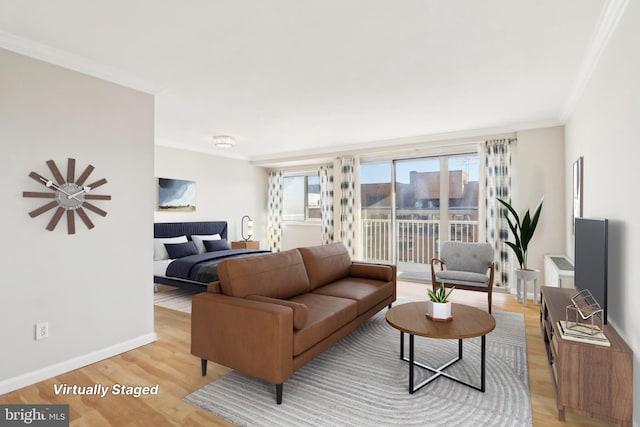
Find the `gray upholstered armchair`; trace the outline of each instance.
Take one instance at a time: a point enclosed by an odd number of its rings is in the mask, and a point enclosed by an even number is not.
[[[494,279],[494,252],[492,246],[488,243],[469,243],[449,241],[441,243],[440,259],[434,258],[431,261],[432,284],[434,292],[443,282],[446,288],[454,286],[458,289],[479,291],[488,293],[488,310],[491,314],[492,300],[492,291]],[[440,264],[440,269],[436,270],[436,264]]]

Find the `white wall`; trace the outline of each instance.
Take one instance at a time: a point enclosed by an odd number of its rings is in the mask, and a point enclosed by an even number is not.
[[[640,52],[637,45],[640,38],[640,2],[628,2],[627,8],[580,100],[566,127],[565,183],[567,193],[571,188],[572,163],[580,156],[584,156],[584,193],[583,216],[588,217],[603,217],[609,219],[609,259],[608,318],[634,351],[634,426],[640,418],[640,313],[637,306],[640,301],[640,270],[637,263],[640,258],[640,198],[637,191],[640,180],[638,169],[638,137],[640,130]],[[573,252],[573,237],[569,228],[565,234],[567,247]],[[570,222],[571,204],[567,199],[566,212],[566,223]]]
[[[528,209],[533,213],[540,199],[544,197],[543,206],[537,229],[529,247],[528,262],[528,267],[543,270],[544,254],[550,253],[557,254],[565,254],[564,235],[565,231],[564,216],[566,197],[564,191],[564,126],[520,131],[517,134],[517,146],[512,162],[515,174],[515,179],[513,183],[513,205],[520,216]],[[517,267],[517,261],[514,256],[514,267]],[[540,277],[545,277],[542,271]]]
[[[153,330],[152,273],[153,163],[154,97],[0,49],[0,143],[2,150],[0,178],[5,190],[2,206],[3,243],[0,247],[0,261],[2,265],[2,295],[0,299],[0,341],[4,350],[0,367],[0,394],[156,340]],[[89,231],[80,220],[76,221],[77,234],[68,236],[64,218],[53,232],[45,230],[53,211],[31,219],[27,213],[46,203],[43,199],[23,198],[22,191],[47,191],[27,175],[32,171],[51,178],[46,161],[54,159],[65,175],[68,156],[76,159],[76,178],[89,163],[96,167],[89,180],[105,178],[109,181],[95,193],[112,195],[112,201],[95,201],[96,205],[109,212],[105,218],[88,212],[96,227]],[[49,321],[50,338],[39,341],[34,340],[35,323]]]
[[[283,224],[282,241],[282,251],[302,247],[320,245],[322,244],[321,227],[319,223],[304,224],[290,223]]]
[[[157,207],[157,178],[169,178],[196,181],[196,210],[191,212],[176,212],[156,211],[154,215],[155,222],[197,221],[228,220],[228,240],[237,240],[241,238],[241,217],[248,214],[254,221],[254,233],[253,240],[261,241],[261,249],[268,249],[267,238],[267,177],[265,169],[251,165],[248,161],[238,160],[177,149],[157,146],[155,153],[155,202]]]

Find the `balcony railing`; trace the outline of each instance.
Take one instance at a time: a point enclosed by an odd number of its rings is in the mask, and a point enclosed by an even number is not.
[[[433,257],[438,257],[439,253],[440,231],[440,220],[418,220],[398,219],[396,223],[396,240],[397,262],[402,263],[428,264]],[[391,232],[391,219],[362,219],[362,255],[364,260],[376,262],[392,262]],[[478,242],[478,220],[463,220],[451,219],[448,221],[451,235],[443,238],[465,242]]]

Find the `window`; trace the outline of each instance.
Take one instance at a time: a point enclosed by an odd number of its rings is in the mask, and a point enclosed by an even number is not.
[[[479,230],[483,220],[479,216],[479,192],[480,158],[476,153],[393,160],[375,163],[362,163],[360,167],[361,201],[361,252],[363,260],[375,262],[390,262],[397,265],[398,272],[406,277],[424,278],[424,272],[431,259],[439,256],[439,242],[447,240],[470,242],[480,241]]]
[[[320,207],[320,189],[319,178],[317,174],[310,174],[308,175],[302,175],[288,176],[284,177],[283,208],[283,219],[286,221],[317,221],[321,218]]]

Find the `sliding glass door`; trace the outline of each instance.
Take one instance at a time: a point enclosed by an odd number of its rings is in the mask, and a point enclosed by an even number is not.
[[[361,164],[360,177],[361,185],[362,253],[364,260],[396,263],[401,277],[428,280],[428,268],[431,258],[439,256],[440,241],[451,240],[474,242],[479,240],[479,159],[476,153],[462,155],[431,157]]]

